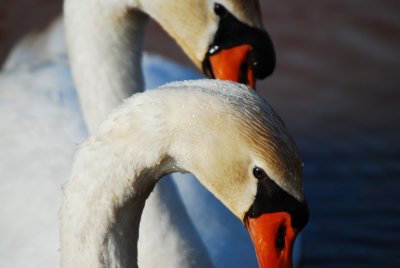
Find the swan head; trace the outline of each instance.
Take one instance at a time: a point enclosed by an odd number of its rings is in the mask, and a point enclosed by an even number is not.
[[[244,223],[254,243],[260,267],[291,267],[291,257],[293,244],[297,233],[306,225],[308,218],[308,210],[303,191],[302,172],[302,162],[295,144],[283,122],[270,106],[253,91],[249,90],[243,85],[219,82],[215,81],[213,94],[221,96],[224,105],[204,100],[209,105],[199,113],[188,113],[188,121],[200,125],[188,139],[179,145],[179,150],[184,151],[180,160],[199,180],[211,192]],[[185,104],[190,105],[190,99],[185,99]],[[211,130],[204,133],[203,129]],[[196,96],[197,101],[202,96]],[[181,123],[186,121],[181,119]]]
[[[173,37],[195,64],[199,68],[209,77],[224,80],[229,80],[246,84],[255,89],[255,79],[263,79],[273,72],[275,65],[275,55],[272,42],[262,23],[259,4],[257,0],[248,1],[242,0],[212,0],[207,1],[201,0],[191,1],[181,0],[175,1],[155,0],[149,1],[140,1],[139,7],[160,23],[169,34]]]

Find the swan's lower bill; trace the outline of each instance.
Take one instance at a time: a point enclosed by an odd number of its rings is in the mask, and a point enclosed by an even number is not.
[[[246,222],[246,226],[252,239],[255,248],[258,261],[261,268],[271,267],[288,268],[292,268],[292,251],[294,242],[298,231],[292,227],[290,214],[286,212],[275,212],[273,213],[266,213],[256,218],[249,217]]]
[[[223,49],[219,51],[215,54],[209,56],[210,66],[213,72],[212,76],[219,79],[239,82],[247,85],[254,89],[255,87],[255,78],[254,73],[252,69],[252,64],[250,64],[250,55],[252,48],[249,44],[241,45],[227,49]]]

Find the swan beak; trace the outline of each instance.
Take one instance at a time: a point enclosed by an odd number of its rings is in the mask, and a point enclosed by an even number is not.
[[[255,90],[255,77],[250,60],[250,55],[252,48],[249,44],[245,44],[226,49],[222,49],[217,52],[209,57],[210,66],[212,71],[212,77],[222,80],[228,80],[232,81],[246,84]]]
[[[245,225],[249,232],[255,248],[258,261],[260,267],[263,268],[271,267],[288,268],[292,268],[292,251],[294,242],[298,231],[291,226],[291,216],[286,212],[275,212],[273,213],[266,213],[254,218],[248,217]]]

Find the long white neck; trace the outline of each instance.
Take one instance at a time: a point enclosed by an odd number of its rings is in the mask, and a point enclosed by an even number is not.
[[[168,156],[170,141],[168,137],[171,133],[167,127],[166,103],[174,103],[174,97],[169,93],[165,93],[159,98],[152,100],[147,99],[147,95],[137,94],[118,110],[118,116],[113,116],[99,129],[99,133],[88,140],[78,153],[72,171],[70,179],[65,188],[65,195],[61,214],[61,255],[63,267],[137,267],[137,244],[140,218],[146,200],[159,178],[164,175],[178,170],[172,158]]]
[[[119,5],[117,1],[70,0],[65,1],[64,10],[67,43],[74,80],[79,96],[85,120],[90,131],[94,130],[107,114],[125,99],[135,93],[143,91],[144,86],[141,65],[144,32],[148,16],[136,9],[128,10],[123,0]]]

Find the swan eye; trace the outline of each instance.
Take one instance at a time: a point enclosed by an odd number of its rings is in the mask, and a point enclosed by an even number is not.
[[[281,225],[278,230],[276,239],[275,244],[277,249],[279,250],[283,250],[285,246],[285,245],[286,227],[283,225]]]
[[[258,167],[254,167],[253,171],[253,175],[259,180],[263,180],[263,179],[267,178],[267,174],[266,173],[262,168]]]
[[[216,14],[216,15],[220,16],[220,17],[225,15],[226,13],[227,15],[227,11],[226,8],[222,5],[218,3],[215,3],[214,6],[214,11]]]

